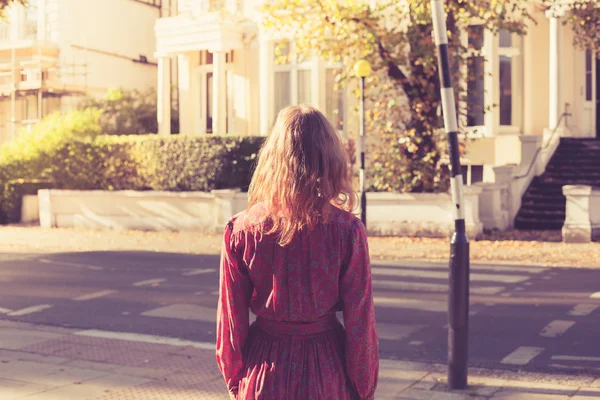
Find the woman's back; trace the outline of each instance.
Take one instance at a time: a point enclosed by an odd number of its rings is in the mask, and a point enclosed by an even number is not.
[[[239,400],[373,400],[378,376],[378,340],[376,332],[368,246],[365,228],[361,221],[339,207],[352,205],[352,192],[344,153],[335,131],[321,113],[309,107],[296,107],[283,110],[274,130],[262,150],[250,190],[250,209],[232,218],[225,228],[221,260],[221,278],[217,328],[217,361],[232,397]],[[249,308],[257,317],[253,325],[249,325]],[[344,326],[336,318],[336,311],[343,311]]]

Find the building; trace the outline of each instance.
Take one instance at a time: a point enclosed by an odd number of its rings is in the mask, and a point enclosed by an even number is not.
[[[156,84],[157,64],[154,57],[155,47],[154,24],[161,14],[160,0],[104,0],[100,2],[92,0],[29,0],[29,7],[14,5],[10,7],[7,20],[0,23],[0,143],[17,135],[20,129],[38,120],[51,112],[67,109],[83,94],[104,94],[110,87],[134,88],[143,89]]]
[[[260,28],[259,2],[248,0],[170,0],[168,15],[158,20],[155,27],[157,43],[160,133],[169,135],[169,122],[171,83],[174,76],[178,76],[181,132],[186,134],[225,133],[248,135],[264,135],[269,131],[278,110],[285,105],[306,102],[318,106],[342,130],[357,122],[353,111],[354,96],[334,91],[334,79],[337,66],[317,59],[298,59],[283,65],[275,62],[281,38],[267,36]],[[538,24],[531,26],[527,35],[523,37],[505,32],[495,35],[475,25],[471,27],[464,40],[468,41],[474,61],[468,76],[478,77],[467,82],[473,93],[469,100],[473,107],[466,120],[472,138],[464,162],[467,167],[468,183],[494,180],[493,166],[521,163],[521,141],[535,140],[559,127],[560,135],[567,137],[590,138],[600,137],[598,73],[600,64],[593,53],[575,50],[572,45],[572,30],[560,22],[560,8],[553,14],[537,10],[534,14]],[[567,108],[571,116],[560,118]],[[497,105],[488,112],[482,110],[492,105]]]

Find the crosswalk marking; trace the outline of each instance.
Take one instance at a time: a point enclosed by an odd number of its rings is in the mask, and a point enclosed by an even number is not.
[[[577,361],[596,362],[600,362],[600,357],[582,356],[573,356],[559,355],[551,356],[552,360],[569,361]]]
[[[444,279],[448,279],[448,272],[440,271],[426,271],[414,269],[413,270],[407,269],[385,268],[375,267],[377,268],[372,268],[372,275],[381,275],[401,277],[414,277],[423,278]],[[489,281],[507,283],[521,283],[531,278],[529,276],[519,275],[492,274],[483,273],[474,273],[470,274],[470,281]]]
[[[417,282],[398,281],[380,280],[373,280],[373,286],[377,289],[406,290],[404,291],[416,291],[437,292],[444,293],[448,291],[448,283],[441,284]],[[469,291],[473,294],[491,295],[499,293],[507,288],[496,286],[494,287],[471,287]]]
[[[216,323],[216,314],[217,310],[216,307],[207,307],[190,304],[174,304],[167,306],[158,308],[141,313],[142,316],[167,318],[187,320],[192,320]]]
[[[161,344],[186,347],[192,347],[200,349],[211,350],[215,350],[215,343],[199,342],[175,338],[156,336],[152,335],[121,332],[116,332],[96,330],[86,330],[84,331],[74,332],[75,335],[82,336],[129,341],[150,343],[155,344]]]
[[[194,276],[198,275],[211,273],[216,272],[216,269],[196,269],[183,273],[183,276]]]
[[[594,311],[599,307],[598,305],[584,304],[580,304],[575,306],[574,307],[569,313],[569,315],[576,316],[586,316],[590,314]]]
[[[515,365],[525,365],[527,364],[544,351],[544,348],[536,347],[530,347],[524,346],[518,348],[513,352],[504,358],[501,362],[502,364]]]
[[[146,286],[163,283],[163,282],[167,281],[167,279],[161,278],[157,279],[152,279],[136,282],[131,285],[138,287],[145,286]]]
[[[446,301],[414,299],[402,298],[386,297],[376,296],[374,298],[375,305],[379,307],[385,307],[406,309],[410,309],[433,312],[446,312],[448,308]]]
[[[104,291],[100,291],[77,297],[73,298],[74,301],[85,301],[103,297],[107,296],[116,292],[118,291],[114,290],[102,290]]]
[[[374,267],[391,267],[395,268],[422,269],[448,269],[448,264],[441,264],[417,262],[403,262],[380,260],[372,260],[370,264]],[[471,271],[483,271],[506,272],[510,272],[521,273],[526,272],[530,274],[538,274],[547,270],[546,268],[532,267],[528,267],[525,269],[517,267],[496,265],[471,265]]]
[[[555,320],[548,324],[541,332],[539,336],[552,338],[557,337],[562,335],[570,328],[576,323],[573,321]]]
[[[378,335],[380,339],[389,340],[401,340],[422,329],[426,327],[426,325],[405,325],[401,324],[387,323],[377,322],[376,326]]]
[[[29,307],[19,310],[8,313],[7,315],[12,316],[21,316],[28,315],[34,313],[40,312],[53,307],[52,305],[44,304],[42,305],[38,305]]]
[[[590,299],[600,299],[600,292],[595,292],[597,293],[592,293],[594,294],[590,295]]]

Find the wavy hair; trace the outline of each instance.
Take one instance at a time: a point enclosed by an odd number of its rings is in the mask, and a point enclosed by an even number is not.
[[[314,107],[302,105],[287,107],[280,111],[273,129],[260,150],[257,165],[249,189],[249,209],[262,202],[270,220],[267,227],[261,224],[262,234],[278,234],[278,243],[283,246],[290,243],[295,233],[305,228],[312,230],[319,222],[328,220],[331,205],[349,211],[354,211],[357,197],[353,189],[347,154],[338,133],[323,114]]]

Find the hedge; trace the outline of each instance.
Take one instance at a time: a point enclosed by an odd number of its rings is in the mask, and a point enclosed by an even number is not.
[[[217,189],[236,188],[247,190],[258,151],[264,139],[260,137],[212,136],[182,136],[135,135],[131,136],[99,136],[91,140],[67,140],[60,142],[53,148],[29,158],[1,157],[0,162],[0,186],[9,185],[0,196],[0,204],[5,203],[10,210],[10,223],[17,217],[17,210],[12,206],[16,193],[26,189],[13,189],[15,179],[51,182],[53,188],[79,190],[154,190],[177,191],[209,191]],[[34,182],[29,186],[22,182],[23,187],[34,187]]]
[[[27,180],[20,179],[9,181],[2,185],[0,195],[0,222],[3,224],[21,222],[22,200],[25,195],[35,195],[41,189],[48,189],[53,187],[52,182],[48,180]]]

